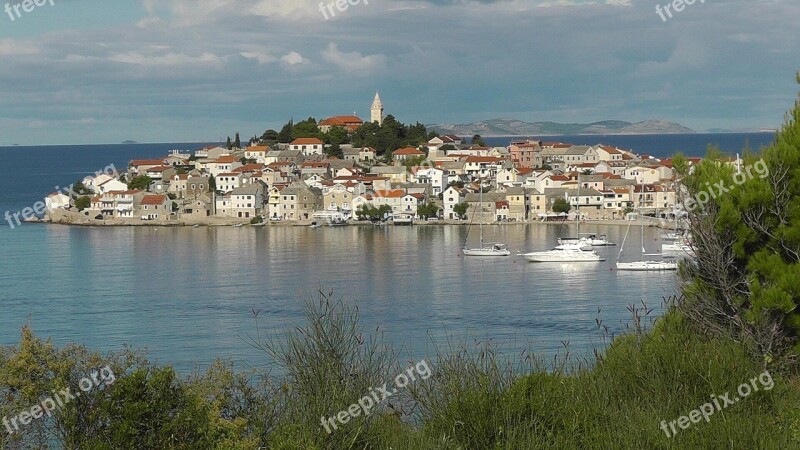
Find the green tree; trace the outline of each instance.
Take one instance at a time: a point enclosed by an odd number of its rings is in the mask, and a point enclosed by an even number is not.
[[[553,203],[552,208],[553,212],[560,214],[563,213],[569,213],[572,208],[568,201],[563,198],[557,198]]]
[[[215,192],[216,190],[216,183],[215,178],[212,174],[209,178],[208,191],[211,192]]]
[[[429,203],[418,207],[418,211],[417,213],[420,217],[427,218],[434,217],[438,217],[440,208],[437,204],[433,203]]]
[[[289,143],[294,140],[292,132],[294,127],[293,120],[291,120],[286,124],[284,125],[278,135],[278,143]]]
[[[86,209],[90,206],[91,201],[89,197],[87,196],[80,196],[82,197],[78,197],[75,201],[75,206],[78,211],[82,211]]]
[[[236,131],[235,138],[233,145],[236,148],[241,148],[241,146],[240,135],[238,131],[237,133]]]
[[[152,183],[152,179],[145,175],[141,175],[133,178],[128,182],[128,189],[133,190],[140,190],[144,191],[148,190],[151,183]]]
[[[485,147],[486,145],[480,134],[475,134],[472,138],[471,143],[476,146]]]
[[[770,358],[792,345],[794,353],[800,352],[800,282],[800,207],[800,101],[796,101],[773,145],[763,150],[761,155],[745,153],[741,173],[735,165],[723,163],[718,149],[710,148],[707,157],[689,171],[682,156],[675,165],[689,194],[682,199],[689,214],[690,227],[696,259],[685,267],[682,276],[687,281],[685,310],[708,330],[727,334],[731,332],[758,354]]]
[[[444,150],[446,151],[451,150],[455,150],[457,149],[455,145],[451,144],[445,144],[440,147],[440,150]]]
[[[232,142],[230,136],[228,136],[227,139],[226,143],[226,147],[228,150],[232,149]]]
[[[273,143],[278,142],[279,138],[279,135],[277,131],[272,129],[270,129],[265,131],[262,135],[260,139],[265,142],[268,143]]]
[[[469,208],[469,204],[465,202],[463,202],[458,204],[453,207],[453,211],[462,219],[466,219],[467,217],[467,212]]]

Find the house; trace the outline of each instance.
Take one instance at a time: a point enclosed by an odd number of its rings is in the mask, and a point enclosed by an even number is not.
[[[301,220],[308,220],[317,208],[321,201],[321,193],[301,182],[296,182],[280,190],[277,199],[277,208],[273,211],[271,203],[269,213],[271,218],[276,217],[282,220],[296,221]],[[270,197],[274,196],[271,189]],[[272,198],[270,198],[270,203],[272,202]]]
[[[408,180],[408,172],[404,166],[373,166],[370,170],[372,174],[378,177],[387,177],[393,183],[406,183]]]
[[[204,193],[195,197],[187,203],[183,204],[183,210],[182,215],[188,218],[200,218],[209,217],[215,214],[214,206],[215,206],[213,199],[212,201],[213,194],[208,194]]]
[[[142,220],[168,220],[172,210],[172,203],[166,195],[156,194],[147,194],[140,197],[134,195],[133,210],[133,216]]]
[[[415,158],[425,157],[427,155],[425,153],[415,148],[411,147],[407,147],[398,149],[391,153],[395,162],[404,162],[410,159]]]
[[[623,155],[621,151],[616,148],[602,145],[598,145],[592,148],[597,152],[600,161],[612,162],[610,161],[623,161]]]
[[[243,181],[243,177],[242,173],[234,172],[230,172],[228,173],[220,173],[215,177],[216,191],[222,193],[227,193],[232,191],[243,186],[242,179]]]
[[[643,165],[632,165],[625,170],[623,177],[627,179],[635,180],[639,184],[651,184],[659,182],[661,179],[661,173],[657,168]]]
[[[323,207],[328,211],[336,211],[341,212],[346,220],[352,217],[352,202],[354,198],[354,193],[349,190],[346,186],[340,183],[336,183],[332,186],[323,188]]]
[[[502,160],[495,157],[489,157],[469,156],[464,159],[465,165],[465,172],[469,175],[480,178],[489,178],[494,179],[499,171],[503,169]]]
[[[301,176],[304,176],[316,174],[320,175],[324,177],[330,177],[332,173],[330,163],[326,162],[307,161],[301,164],[300,167]]]
[[[235,169],[242,166],[241,162],[231,155],[225,155],[211,161],[206,164],[207,171],[216,178],[221,173],[231,173]]]
[[[149,169],[153,167],[158,167],[164,165],[164,160],[160,159],[148,159],[144,160],[132,160],[128,165],[130,173],[136,176],[143,175]]]
[[[530,168],[541,167],[542,163],[541,149],[540,142],[536,141],[527,141],[523,143],[512,143],[508,148],[515,167]]]
[[[320,140],[316,138],[299,138],[289,144],[289,149],[293,151],[300,151],[304,156],[317,155],[322,155],[324,152],[324,143]]]
[[[372,204],[378,208],[383,205],[389,205],[392,209],[392,214],[398,214],[403,212],[403,198],[407,194],[401,189],[395,189],[391,190],[376,190],[372,196]]]
[[[413,174],[412,179],[413,182],[430,185],[433,196],[438,196],[443,193],[447,186],[447,178],[443,170],[433,167],[421,168],[417,167],[412,170]]]
[[[416,193],[414,194],[407,194],[401,198],[401,213],[409,215],[415,217],[417,214],[419,206],[423,206],[426,198],[424,194]]]
[[[45,204],[47,212],[57,209],[68,209],[70,206],[70,197],[60,192],[56,192],[49,195],[45,198]]]
[[[520,221],[524,221],[528,219],[528,215],[530,210],[530,206],[528,193],[525,188],[519,187],[509,187],[505,189],[505,200],[507,204],[505,207],[497,207],[498,211],[503,211],[504,220]]]
[[[454,211],[455,206],[465,201],[466,197],[466,189],[460,189],[454,186],[450,186],[443,192],[443,218],[450,220],[456,220],[460,218]]]
[[[534,189],[535,190],[528,190],[527,193],[529,209],[528,219],[533,219],[542,215],[546,215],[548,210],[547,197],[542,193]]]
[[[352,133],[354,132],[364,124],[363,120],[356,116],[348,116],[336,116],[322,120],[318,125],[320,132],[327,133],[334,127],[341,127]]]
[[[249,160],[254,160],[260,164],[267,164],[266,159],[267,155],[272,149],[268,146],[251,146],[246,148],[244,153],[244,157]]]
[[[168,180],[177,173],[176,169],[171,166],[158,166],[156,167],[150,167],[145,171],[145,175],[154,181]]]
[[[104,194],[113,191],[124,191],[128,189],[127,184],[113,178],[111,178],[96,186],[95,192],[100,194]]]
[[[228,149],[218,146],[212,146],[210,147],[204,147],[196,151],[195,152],[195,157],[199,159],[216,159],[224,155],[229,153]]]
[[[264,206],[264,194],[266,190],[266,186],[262,182],[258,182],[247,186],[236,188],[230,192],[230,199],[231,203],[230,210],[231,217],[246,219],[253,218],[261,214]]]
[[[496,176],[496,183],[499,187],[501,185],[510,186],[521,186],[525,184],[530,176],[533,174],[533,169],[529,168],[523,168],[511,167],[513,168],[503,169],[498,172]]]
[[[495,191],[481,194],[479,193],[469,193],[466,197],[465,202],[469,204],[468,212],[470,219],[477,223],[481,222],[485,223],[497,220],[497,210],[499,202],[505,202],[499,206],[505,208],[507,213],[508,204],[505,201],[505,195]]]

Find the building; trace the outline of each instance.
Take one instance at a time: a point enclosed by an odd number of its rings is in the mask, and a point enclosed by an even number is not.
[[[378,123],[378,125],[382,125],[383,119],[384,108],[378,92],[376,92],[373,103],[371,107],[371,117],[370,121],[374,123]]]
[[[354,115],[352,116],[336,116],[322,120],[318,125],[321,132],[328,133],[333,127],[342,127],[350,132],[354,132],[363,125],[363,120]]]
[[[316,138],[299,138],[289,144],[289,149],[293,151],[300,151],[304,156],[317,155],[322,155],[324,150],[324,143],[320,140]]]
[[[425,153],[415,148],[411,147],[406,147],[394,151],[392,154],[394,161],[400,162],[404,162],[409,159],[414,158],[424,157],[427,155]]]

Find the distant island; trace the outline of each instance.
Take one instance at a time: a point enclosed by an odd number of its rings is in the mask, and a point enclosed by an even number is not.
[[[596,122],[587,124],[564,124],[553,122],[537,122],[531,123],[513,119],[494,119],[458,125],[454,124],[430,124],[425,126],[441,134],[449,134],[463,136],[471,136],[477,134],[484,136],[530,136],[553,135],[608,135],[631,134],[689,134],[696,133],[696,131],[676,123],[662,120],[649,120],[635,123],[613,120]]]
[[[137,141],[127,140],[122,142],[123,145],[132,144],[138,144],[138,142]]]

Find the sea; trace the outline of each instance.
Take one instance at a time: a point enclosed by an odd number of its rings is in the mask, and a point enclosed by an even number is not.
[[[465,241],[477,244],[477,229],[460,226],[365,227],[313,228],[289,226],[250,228],[109,227],[101,228],[32,224],[11,227],[5,219],[0,224],[0,346],[17,345],[22,325],[30,324],[37,336],[51,338],[56,345],[79,343],[103,352],[121,350],[127,345],[145,350],[153,362],[172,365],[184,373],[205,368],[219,358],[243,368],[273,369],[273,362],[251,342],[255,335],[276,337],[303,324],[303,304],[321,289],[358,308],[365,334],[381,335],[404,359],[415,360],[434,355],[435,349],[458,343],[491,343],[513,359],[530,352],[545,360],[567,352],[578,358],[588,358],[607,344],[609,336],[626,332],[632,324],[631,307],[646,305],[654,318],[662,311],[662,298],[677,294],[675,273],[625,273],[612,270],[615,259],[636,260],[639,245],[600,249],[607,261],[589,264],[531,264],[517,256],[497,259],[463,258],[459,252]],[[34,204],[53,191],[113,164],[122,170],[130,160],[162,156],[172,149],[194,150],[204,144],[174,143],[162,144],[13,147],[0,148],[0,214],[17,212]],[[614,145],[657,156],[667,156],[678,142],[686,155],[702,155],[709,142],[734,152],[748,142],[753,149],[768,144],[774,135],[768,133],[743,135],[644,136],[591,138],[590,142]],[[553,248],[558,237],[573,235],[576,231],[572,225],[523,224],[483,227],[487,240],[507,242],[513,253]],[[659,248],[659,230],[630,228],[629,243],[643,240],[648,251]],[[608,234],[610,240],[621,244],[626,232],[624,227],[590,223],[580,230]],[[576,137],[559,137],[559,141],[585,143]]]

